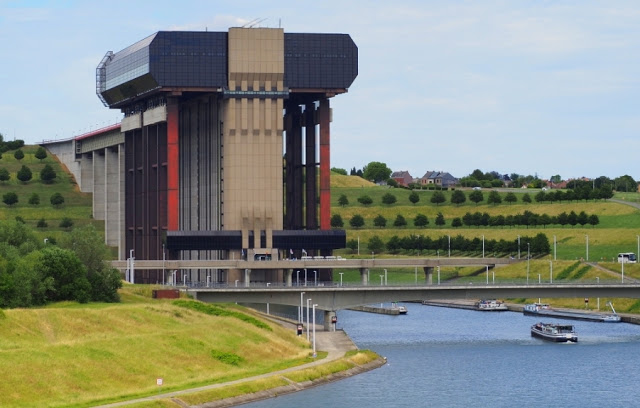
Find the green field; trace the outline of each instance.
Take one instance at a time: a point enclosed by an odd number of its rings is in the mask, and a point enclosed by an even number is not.
[[[380,186],[358,187],[332,187],[332,214],[338,214],[342,217],[348,240],[359,240],[361,254],[371,254],[367,247],[368,242],[374,235],[386,242],[393,236],[421,235],[433,238],[462,236],[469,239],[478,238],[513,241],[519,236],[533,236],[541,232],[548,237],[553,252],[554,235],[556,240],[556,257],[560,260],[574,260],[587,257],[587,238],[590,261],[609,261],[620,252],[637,252],[640,229],[640,211],[634,207],[609,201],[589,201],[553,203],[523,203],[521,198],[525,191],[533,198],[538,191],[514,190],[518,197],[518,203],[490,205],[486,203],[488,192],[484,191],[484,201],[476,205],[468,200],[460,206],[449,203],[451,191],[443,191],[447,199],[445,203],[438,205],[429,202],[435,191],[418,190],[420,201],[413,205],[409,200],[410,190]],[[584,212],[599,216],[600,223],[594,227],[590,225],[572,227],[556,225],[532,227],[451,227],[451,220],[468,212],[487,213],[491,216],[520,214],[526,211],[553,216],[565,212]],[[428,217],[429,223],[426,228],[413,227],[413,220],[419,213]],[[364,227],[356,229],[349,226],[348,222],[356,213],[365,219]],[[407,226],[402,228],[391,227],[398,213],[407,220]],[[382,204],[382,196],[389,192],[397,197],[396,203],[389,205]],[[380,214],[388,220],[385,228],[374,227],[373,220]],[[357,198],[366,194],[373,199],[373,204],[365,206],[357,202]],[[434,221],[438,213],[443,213],[446,223],[443,227],[436,226]],[[482,254],[462,253],[452,246],[452,256],[481,256]],[[620,196],[629,201],[637,200],[639,195],[635,193],[624,193]],[[344,194],[350,203],[345,206],[340,206],[337,199]],[[332,180],[358,177],[332,174]],[[353,251],[341,249],[341,255],[348,256]],[[521,251],[526,252],[526,244],[521,244]],[[425,255],[438,256],[434,250]],[[518,255],[514,254],[495,254],[501,256]],[[344,180],[335,184],[345,185]]]
[[[58,237],[66,231],[58,226],[64,217],[71,218],[75,227],[92,222],[100,232],[104,229],[103,221],[92,220],[92,194],[79,192],[78,188],[71,174],[49,152],[46,158],[41,161],[34,157],[37,146],[26,146],[21,149],[24,153],[24,158],[18,161],[14,157],[14,151],[5,152],[0,159],[0,169],[6,168],[10,175],[10,181],[0,181],[0,199],[8,192],[17,193],[19,203],[9,206],[0,201],[0,219],[12,220],[20,216],[40,237]],[[52,184],[45,184],[40,179],[40,172],[47,163],[53,167],[57,175]],[[23,183],[17,179],[17,173],[24,164],[31,170],[33,177],[30,181]],[[60,193],[66,202],[56,209],[50,202],[50,197],[55,193]],[[28,203],[29,199],[35,192],[39,197],[40,202],[37,206]],[[44,228],[36,228],[37,222],[43,218],[48,225]]]

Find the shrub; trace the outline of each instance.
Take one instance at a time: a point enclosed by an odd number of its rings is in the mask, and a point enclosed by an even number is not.
[[[64,217],[61,221],[59,225],[60,228],[71,228],[73,225],[73,221],[68,217]]]
[[[28,166],[23,165],[17,174],[17,178],[24,183],[29,182],[32,178],[32,173]]]
[[[57,208],[61,206],[64,202],[65,201],[64,198],[61,193],[57,192],[58,193],[54,193],[50,198],[50,202],[53,206]]]
[[[57,176],[56,172],[55,171],[51,166],[47,164],[43,168],[40,173],[40,179],[46,184],[51,184],[53,181]]]
[[[39,228],[47,228],[48,226],[48,225],[44,218],[41,218],[37,223],[36,227],[37,226]]]
[[[24,154],[22,150],[20,149],[19,149],[14,152],[14,158],[19,161],[20,159],[21,161],[24,157]]]
[[[10,175],[9,171],[5,168],[1,168],[3,169],[0,169],[0,181],[4,182],[10,180]]]
[[[47,157],[47,154],[45,149],[43,148],[45,147],[40,146],[36,151],[34,156],[41,161]]]
[[[32,205],[39,205],[40,201],[39,195],[38,194],[34,192],[30,197],[28,201],[29,204]]]
[[[16,193],[14,192],[8,192],[3,195],[3,202],[8,205],[11,206],[17,203],[18,203],[18,197]]]

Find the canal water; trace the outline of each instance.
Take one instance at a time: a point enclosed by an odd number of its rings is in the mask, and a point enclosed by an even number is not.
[[[512,312],[484,312],[427,306],[409,303],[407,316],[390,316],[348,311],[338,312],[338,328],[344,328],[360,349],[370,349],[387,358],[387,364],[378,369],[343,380],[296,393],[245,405],[249,408],[303,407],[308,408],[367,407],[551,407],[640,407],[640,326],[623,323],[597,323],[556,319],[552,321],[574,324],[579,338],[579,343],[550,343],[530,336],[530,326],[541,319]]]

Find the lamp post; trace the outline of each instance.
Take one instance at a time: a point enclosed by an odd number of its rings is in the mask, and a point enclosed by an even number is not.
[[[298,321],[301,323],[303,323],[303,318],[302,314],[303,306],[303,298],[305,293],[303,290],[300,294],[300,301],[299,314],[298,318],[299,317]]]
[[[482,258],[486,257],[485,256],[485,248],[484,235],[482,235]]]
[[[166,259],[165,252],[165,245],[163,242],[162,246],[163,264],[162,285],[163,284],[164,286],[165,282],[165,263]]]
[[[343,272],[341,272],[339,273],[340,277],[340,285],[342,288],[343,284]]]
[[[299,276],[300,270],[297,270],[296,273],[296,286],[300,286],[299,283]]]
[[[135,283],[134,263],[134,259],[135,259],[133,255],[134,253],[134,249],[131,249],[130,252],[130,281],[132,284]]]
[[[489,282],[489,267],[490,266],[486,265],[486,283],[488,286]]]
[[[636,258],[637,260],[639,256],[640,258],[640,235],[637,235],[637,248],[638,252],[636,254]]]
[[[585,235],[586,239],[586,261],[590,260],[589,259],[589,239],[588,235]]]
[[[316,338],[315,319],[315,309],[318,305],[317,304],[313,304],[313,317],[312,315],[313,323],[313,358],[316,358],[317,354],[316,353]]]
[[[306,312],[307,330],[307,339],[309,342],[310,337],[309,330],[310,323],[309,318],[309,304],[312,299],[311,298],[307,298],[306,301],[307,302],[306,307],[307,307]]]
[[[448,239],[448,256],[450,259],[451,251],[451,239],[450,235],[447,235]]]
[[[621,281],[623,284],[624,280],[624,267],[625,261],[624,257],[623,257],[621,265]]]
[[[527,282],[527,286],[529,283],[529,279],[530,261],[530,244],[528,241],[527,246],[527,276],[526,278]]]
[[[306,288],[307,284],[307,270],[308,269],[304,268],[304,285]]]
[[[314,272],[314,286],[317,286],[318,285],[317,278],[317,270],[312,271]]]
[[[550,261],[550,283],[553,283],[553,263],[554,262]]]
[[[556,258],[557,250],[557,244],[556,235],[552,236],[554,237],[554,260],[558,259]]]
[[[388,280],[387,269],[384,269],[384,276],[385,276],[384,278],[385,286],[388,285]]]
[[[437,275],[438,285],[440,285],[440,266],[437,266]]]
[[[597,301],[597,309],[599,312],[600,305],[599,307],[600,303],[600,299],[598,296]],[[597,284],[599,284],[599,277],[596,277]]]
[[[520,259],[520,235],[517,235],[518,245],[518,259]]]
[[[383,281],[384,275],[380,274],[382,275],[379,275],[381,280],[381,286],[383,286]]]

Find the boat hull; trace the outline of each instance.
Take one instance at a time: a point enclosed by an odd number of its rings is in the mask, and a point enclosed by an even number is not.
[[[533,308],[528,308],[528,304],[523,310],[524,315],[547,317],[586,321],[612,323],[617,323],[621,321],[621,318],[617,315],[606,315],[591,313],[582,313],[578,312],[547,309],[533,310]]]
[[[538,323],[538,324],[531,326],[531,336],[539,338],[547,341],[554,342],[578,342],[578,337],[573,330],[572,326],[562,325],[562,326],[547,324]],[[563,330],[567,330],[568,327],[570,327],[571,332],[563,332]],[[556,328],[555,332],[553,332],[552,328]],[[563,328],[565,329],[556,329],[559,327]]]

